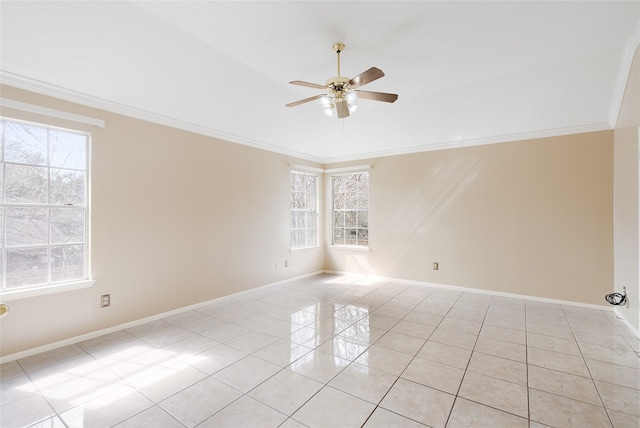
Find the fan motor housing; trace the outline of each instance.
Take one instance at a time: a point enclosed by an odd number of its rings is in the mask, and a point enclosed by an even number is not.
[[[343,87],[348,83],[350,79],[345,77],[338,76],[330,78],[326,82],[326,86],[329,87]]]
[[[349,93],[348,83],[350,79],[345,77],[337,76],[331,78],[326,81],[326,85],[328,93],[333,96],[339,102],[343,101],[345,96],[348,91]]]

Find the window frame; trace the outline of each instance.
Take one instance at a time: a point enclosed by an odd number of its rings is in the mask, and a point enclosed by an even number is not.
[[[370,212],[370,178],[369,165],[363,167],[341,168],[326,171],[329,177],[329,189],[330,205],[329,218],[331,239],[330,237],[331,247],[335,248],[350,249],[364,251],[369,251],[370,243],[369,210]],[[367,203],[366,208],[362,209],[358,206],[354,208],[336,208],[335,203],[335,177],[344,176],[358,175],[361,174],[367,174],[367,195],[366,199]],[[355,227],[356,235],[356,243],[336,243],[335,220],[335,215],[337,210],[344,212],[349,211],[356,211]],[[359,227],[359,211],[367,211],[367,237],[366,244],[358,243],[358,231],[363,228]],[[356,200],[358,200],[357,194],[359,193],[356,189]],[[346,230],[347,226],[342,228]]]
[[[290,171],[290,207],[289,211],[290,215],[289,227],[290,233],[290,251],[298,251],[320,247],[320,217],[319,212],[320,178],[319,174],[315,172],[310,168],[292,168]],[[313,200],[313,208],[309,210],[309,207],[297,208],[293,207],[294,193],[293,174],[300,174],[304,177],[313,177],[315,184],[315,194]],[[294,231],[299,230],[304,230],[306,238],[310,229],[306,223],[304,227],[294,227],[294,212],[307,212],[307,218],[310,213],[314,218],[314,225],[313,229],[314,243],[311,245],[294,246]],[[305,238],[305,244],[308,240]],[[308,199],[305,196],[305,201]]]
[[[35,166],[28,163],[16,161],[6,161],[5,156],[5,142],[2,134],[2,141],[0,159],[2,177],[0,205],[2,212],[0,223],[0,240],[0,256],[3,269],[0,275],[0,293],[2,300],[7,301],[91,287],[96,282],[92,279],[91,266],[90,218],[91,195],[91,146],[92,136],[90,131],[80,129],[53,125],[44,120],[40,121],[26,120],[3,114],[0,119],[3,123],[2,132],[6,123],[16,123],[44,129],[47,136],[47,144],[46,165],[38,166],[47,169],[46,178],[47,199],[44,203],[22,202],[7,202],[5,198],[7,165],[21,165]],[[11,288],[7,288],[6,278],[7,250],[14,248],[35,248],[37,247],[46,248],[47,266],[47,282]],[[41,208],[47,210],[47,244],[21,245],[7,247],[7,208]],[[70,134],[80,135],[86,138],[85,149],[84,169],[58,166],[52,164],[51,153],[51,132],[60,132]],[[56,170],[65,171],[75,171],[84,173],[84,203],[54,203],[51,199],[52,184],[51,179],[51,173]],[[51,229],[52,209],[60,210],[73,209],[83,209],[83,241],[66,243],[60,242],[54,242]],[[81,278],[53,281],[52,275],[53,249],[58,248],[65,246],[83,245],[83,273]]]

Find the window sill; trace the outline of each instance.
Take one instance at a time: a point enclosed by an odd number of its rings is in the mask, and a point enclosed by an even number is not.
[[[0,293],[0,301],[9,301],[33,297],[64,292],[92,287],[96,280],[84,280],[80,281],[48,285],[40,287],[11,291],[7,291]]]
[[[290,248],[290,252],[292,253],[302,251],[312,250],[316,249],[316,250],[320,248],[321,247],[317,245],[315,246],[304,247]]]
[[[347,245],[337,245],[334,244],[327,246],[332,249],[347,250],[360,251],[365,252],[369,252],[370,250],[369,246],[365,246]]]

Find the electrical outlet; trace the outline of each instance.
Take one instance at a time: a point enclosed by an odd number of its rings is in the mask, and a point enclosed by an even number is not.
[[[434,262],[433,265],[433,270],[438,270],[439,268],[439,264],[438,262]]]
[[[107,307],[110,306],[110,294],[104,294],[106,295],[101,295],[101,308]]]
[[[289,267],[289,260],[285,260],[284,263],[284,267],[287,268]]]

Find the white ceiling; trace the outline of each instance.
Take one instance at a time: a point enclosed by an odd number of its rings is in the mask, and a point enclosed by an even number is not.
[[[37,2],[1,1],[0,79],[6,84],[246,144],[325,163],[359,158],[613,128],[634,51],[640,42],[640,1],[433,2],[429,1],[278,2],[212,1],[121,1]],[[337,73],[333,42],[345,42],[340,74],[352,77],[375,65],[387,75],[361,89],[400,94],[395,104],[361,100],[359,112],[342,121],[324,116],[317,101],[287,109],[286,103],[319,94],[319,90],[287,84],[294,79],[322,84]]]

